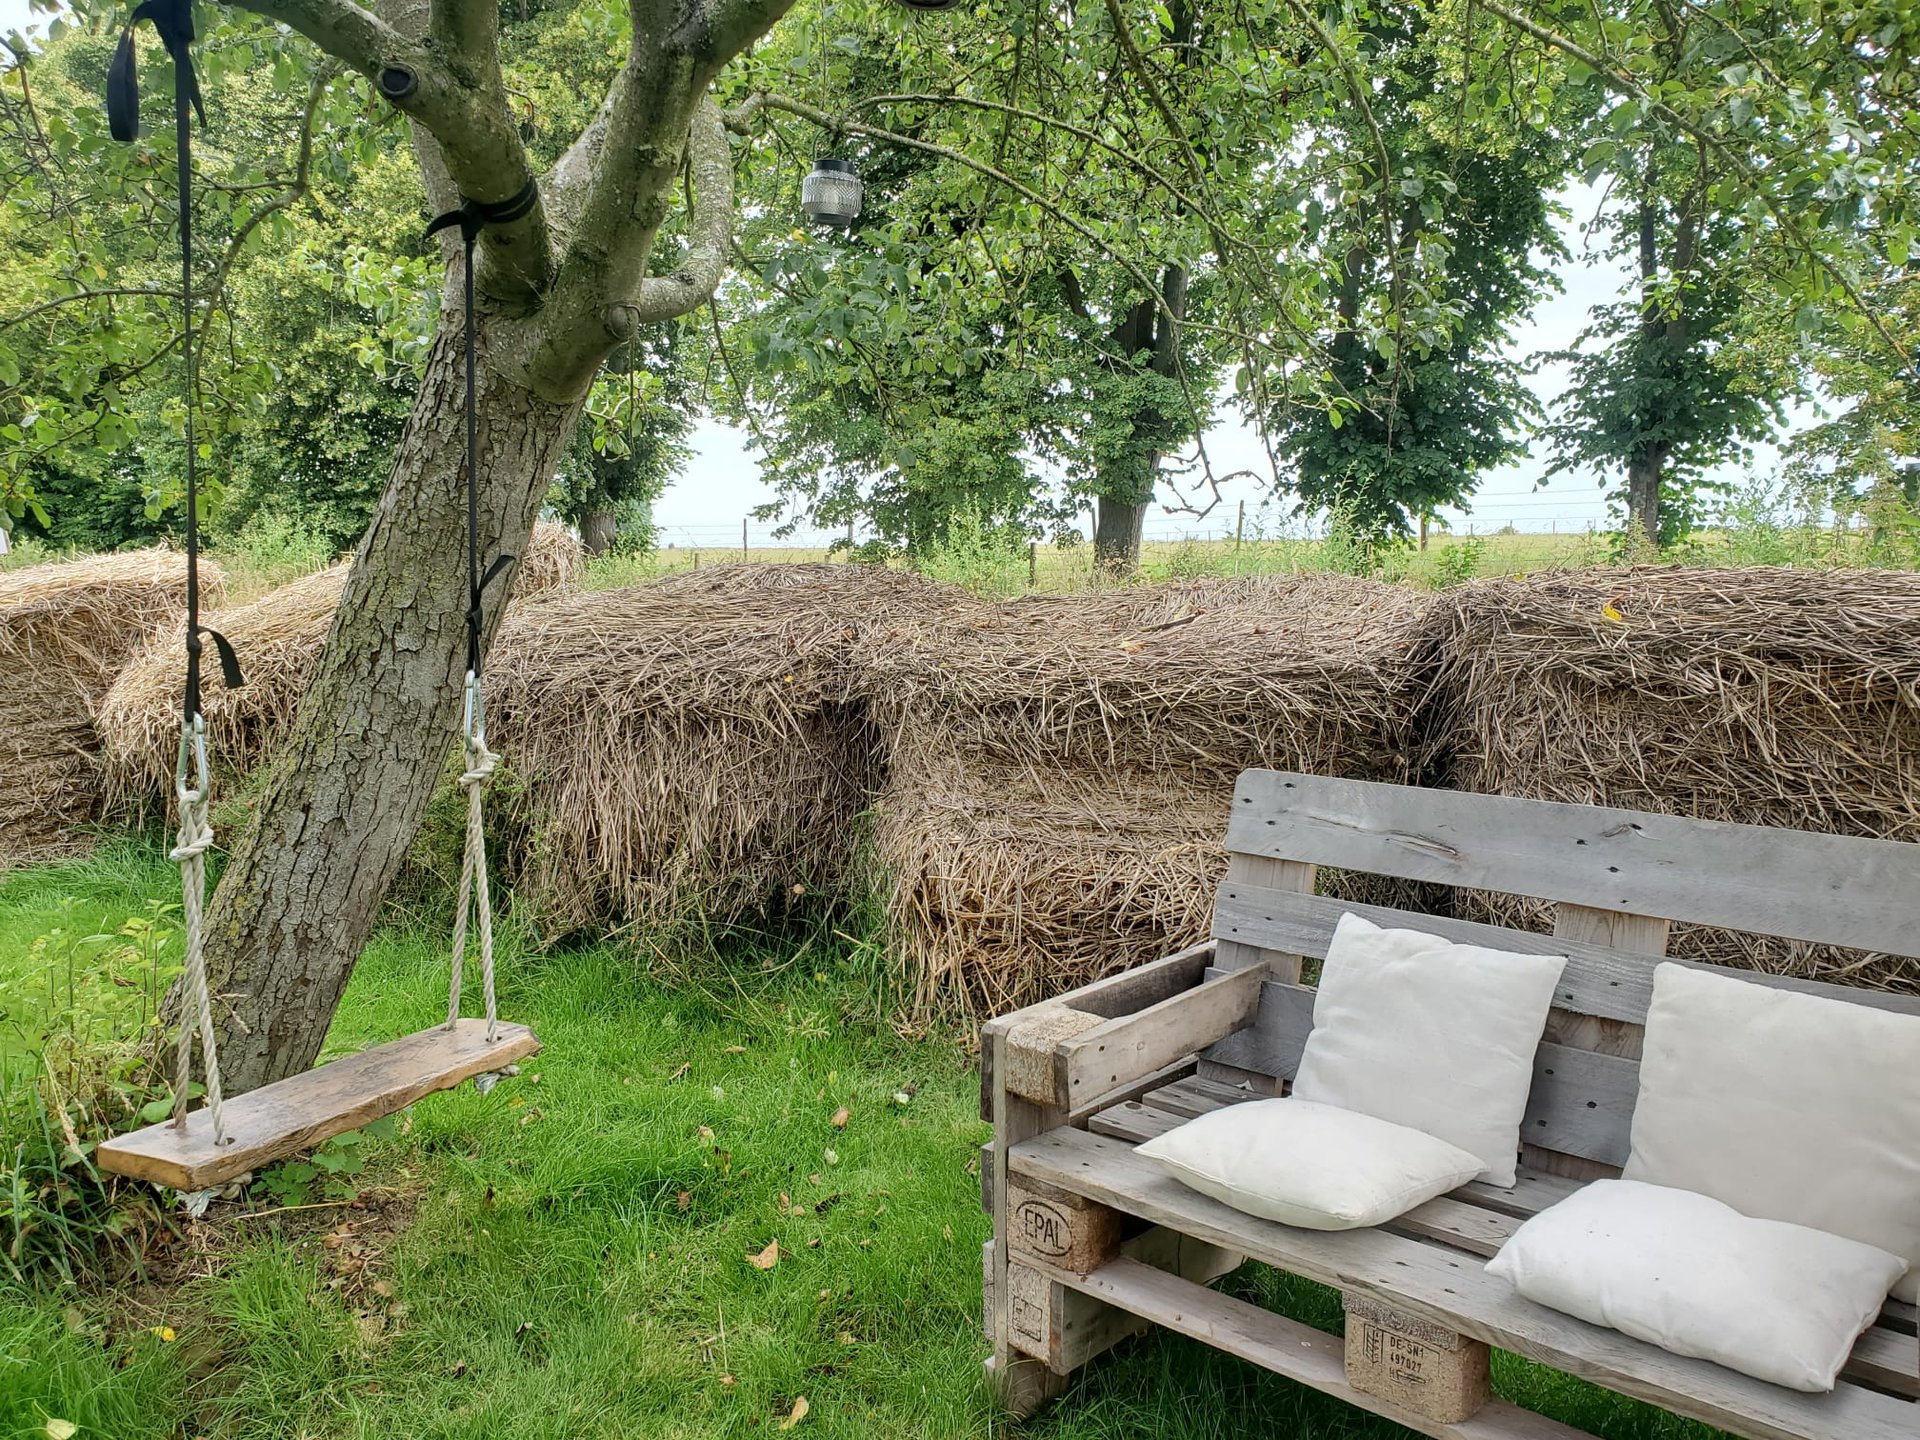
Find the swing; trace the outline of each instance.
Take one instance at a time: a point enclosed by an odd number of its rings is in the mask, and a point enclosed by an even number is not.
[[[468,560],[468,661],[463,726],[467,823],[453,940],[447,1022],[224,1100],[203,951],[204,855],[212,843],[206,729],[199,701],[202,636],[213,639],[229,689],[243,683],[230,643],[199,621],[196,450],[192,425],[195,384],[192,323],[189,106],[206,123],[187,47],[193,38],[189,0],[147,0],[134,11],[109,69],[107,100],[112,135],[127,142],[139,133],[133,30],[140,19],[151,19],[175,65],[175,137],[178,168],[186,374],[186,546],[188,567],[184,704],[176,783],[181,819],[173,858],[181,865],[185,939],[185,1011],[177,1046],[172,1118],[104,1143],[94,1153],[99,1169],[179,1190],[201,1209],[217,1189],[264,1165],[396,1112],[428,1094],[474,1079],[483,1092],[518,1061],[538,1052],[541,1044],[529,1028],[497,1020],[493,938],[483,825],[483,793],[497,758],[486,744],[480,645],[483,592],[514,558],[500,555],[483,575],[479,568],[473,269],[475,244],[482,226],[518,218],[534,203],[533,185],[502,206],[464,200],[459,210],[435,219],[429,234],[458,224],[465,249]],[[476,919],[485,1019],[461,1018],[460,1001],[470,910]],[[192,1042],[197,1030],[202,1056],[207,1104],[188,1113]]]

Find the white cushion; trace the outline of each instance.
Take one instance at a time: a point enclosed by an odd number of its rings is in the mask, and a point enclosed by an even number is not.
[[[1488,1272],[1507,1279],[1530,1300],[1684,1355],[1707,1359],[1755,1377],[1803,1391],[1829,1391],[1859,1335],[1873,1322],[1905,1262],[1887,1251],[1807,1227],[1745,1217],[1719,1201],[1691,1192],[1629,1181],[1598,1181],[1524,1223],[1488,1265]]]
[[[1349,912],[1338,922],[1317,990],[1313,1025],[1291,1093],[1296,1097],[1371,1115],[1425,1132],[1481,1157],[1484,1177],[1495,1186],[1514,1185],[1519,1137],[1537,1050],[1566,957],[1519,954],[1459,944],[1419,931],[1381,928]]]
[[[1482,1169],[1478,1157],[1423,1133],[1365,1115],[1296,1099],[1271,1099],[1224,1106],[1137,1147],[1188,1186],[1247,1213],[1304,1229],[1337,1230],[1377,1225],[1472,1179]]]
[[[1815,1227],[1890,1251],[1920,1265],[1920,1016],[1900,1015],[1841,1000],[1784,990],[1672,964],[1656,967],[1625,1178],[1687,1189],[1720,1199],[1746,1215]],[[1894,1289],[1903,1300],[1920,1299],[1920,1272],[1913,1272]]]

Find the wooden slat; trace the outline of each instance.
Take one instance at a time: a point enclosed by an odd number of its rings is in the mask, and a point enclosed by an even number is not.
[[[1481,1258],[1491,1258],[1526,1218],[1572,1194],[1580,1182],[1523,1170],[1519,1184],[1511,1191],[1473,1184],[1410,1210],[1381,1228],[1391,1232],[1434,1241]],[[1891,1300],[1880,1324],[1863,1335],[1845,1369],[1847,1376],[1910,1396],[1920,1396],[1920,1347],[1916,1347],[1908,1307]],[[1129,1102],[1095,1115],[1089,1126],[1093,1133],[1136,1145],[1178,1127],[1192,1117],[1151,1103]]]
[[[1071,1105],[1108,1094],[1192,1054],[1249,1022],[1259,1004],[1266,972],[1262,966],[1224,973],[1135,1013],[1118,1017],[1057,1044],[1054,1051]]]
[[[994,1343],[988,1371],[1002,1403],[1017,1414],[1029,1414],[1059,1393],[1065,1383],[1040,1360],[1023,1354],[1013,1346],[1012,1301],[1010,1284],[1009,1147],[1065,1123],[1065,1109],[1038,1105],[1007,1089],[1009,1029],[989,1027],[982,1044],[993,1049],[995,1081],[992,1093],[992,1117],[995,1140],[991,1159],[993,1180],[988,1197],[993,1222],[990,1258],[991,1295],[996,1309],[990,1331]]]
[[[1214,917],[1215,936],[1324,959],[1339,918],[1349,911],[1382,926],[1414,929],[1459,942],[1518,953],[1567,955],[1569,962],[1555,999],[1556,1005],[1575,1012],[1643,1024],[1650,1004],[1655,958],[1617,948],[1429,914],[1229,883],[1218,894]],[[1920,996],[1865,989],[1685,960],[1672,962],[1774,988],[1826,996],[1897,1013],[1920,1015]]]
[[[452,1030],[438,1026],[369,1049],[229,1099],[222,1108],[228,1144],[215,1147],[210,1113],[203,1109],[190,1113],[184,1134],[167,1121],[101,1144],[94,1159],[103,1170],[189,1192],[220,1186],[241,1175],[405,1108],[427,1094],[453,1087],[480,1073],[498,1070],[540,1051],[540,1042],[526,1026],[502,1024],[494,1041],[487,1041],[485,1020],[461,1019]]]
[[[1920,893],[1920,845],[1563,804],[1265,771],[1247,771],[1238,782],[1228,830],[1228,850],[1442,884],[1460,885],[1909,957],[1920,957],[1920,927],[1913,923],[1913,896]]]
[[[1179,952],[1093,982],[1040,1004],[1062,1004],[1084,1013],[1109,1018],[1145,1008],[1200,983],[1215,953],[1215,943],[1210,939]],[[995,1035],[1017,1028],[1023,1017],[1039,1006],[1032,1006],[990,1019],[982,1028],[980,1055],[980,1119],[990,1123],[993,1115]]]
[[[1225,884],[1255,886],[1268,890],[1312,895],[1317,885],[1317,866],[1296,861],[1243,854],[1229,855]],[[1302,973],[1302,957],[1299,953],[1263,946],[1260,942],[1234,937],[1218,944],[1215,963],[1223,970],[1236,970],[1264,963],[1274,978],[1298,982]]]
[[[1523,1300],[1505,1282],[1488,1275],[1477,1259],[1376,1230],[1312,1233],[1247,1216],[1181,1185],[1124,1143],[1077,1130],[1057,1130],[1016,1145],[1008,1156],[1011,1173],[1072,1191],[1294,1273],[1383,1303],[1577,1376],[1756,1440],[1913,1440],[1919,1415],[1912,1403],[1845,1383],[1828,1396],[1805,1395],[1741,1376],[1709,1362],[1682,1358]]]
[[[1351,1387],[1346,1380],[1344,1340],[1233,1297],[1224,1295],[1124,1257],[1084,1277],[1059,1274],[1060,1283],[1097,1297],[1116,1307],[1439,1440],[1584,1440],[1584,1433],[1497,1399],[1467,1421],[1443,1425]]]

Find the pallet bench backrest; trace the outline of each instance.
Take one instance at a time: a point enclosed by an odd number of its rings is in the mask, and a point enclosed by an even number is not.
[[[1237,784],[1228,831],[1229,869],[1214,910],[1215,966],[1230,970],[1270,961],[1256,1023],[1212,1048],[1207,1059],[1222,1069],[1290,1080],[1312,1025],[1313,990],[1302,983],[1302,960],[1322,960],[1341,914],[1352,911],[1383,925],[1413,928],[1492,948],[1569,956],[1555,1010],[1539,1053],[1523,1135],[1530,1164],[1575,1179],[1615,1174],[1627,1157],[1642,1032],[1670,921],[1688,922],[1908,958],[1920,957],[1920,845],[1270,771],[1247,771]],[[1550,936],[1314,895],[1320,867],[1500,892],[1556,903],[1556,931]],[[1920,1015],[1920,997],[1733,970],[1745,979]]]

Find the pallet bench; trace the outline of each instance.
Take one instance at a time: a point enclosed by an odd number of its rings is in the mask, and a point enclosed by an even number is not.
[[[1892,1300],[1857,1346],[1833,1394],[1801,1394],[1668,1352],[1527,1301],[1482,1267],[1520,1223],[1593,1179],[1616,1175],[1627,1154],[1643,1023],[1670,921],[1688,921],[1897,955],[1920,956],[1920,847],[1626,812],[1258,771],[1242,776],[1228,827],[1229,871],[1217,897],[1212,941],[988,1023],[982,1034],[982,1107],[996,1134],[982,1161],[983,1202],[995,1219],[983,1260],[990,1375],[1009,1409],[1029,1414],[1059,1393],[1074,1370],[1154,1324],[1184,1334],[1428,1435],[1466,1440],[1569,1440],[1583,1433],[1490,1395],[1488,1349],[1494,1346],[1752,1440],[1916,1440],[1920,1435],[1920,1350],[1914,1306]],[[1319,1233],[1257,1219],[1187,1188],[1133,1150],[1141,1142],[1221,1106],[1284,1092],[1312,1027],[1313,988],[1301,981],[1346,912],[1475,944],[1570,957],[1535,1066],[1518,1181],[1510,1190],[1475,1182],[1374,1229]],[[1420,882],[1468,886],[1555,901],[1559,920],[1552,936],[1316,896],[1320,865]],[[1207,1287],[1249,1258],[1340,1289],[1346,1308],[1346,1336],[1332,1336]],[[1746,978],[1914,1014],[1920,999],[1738,971]]]

